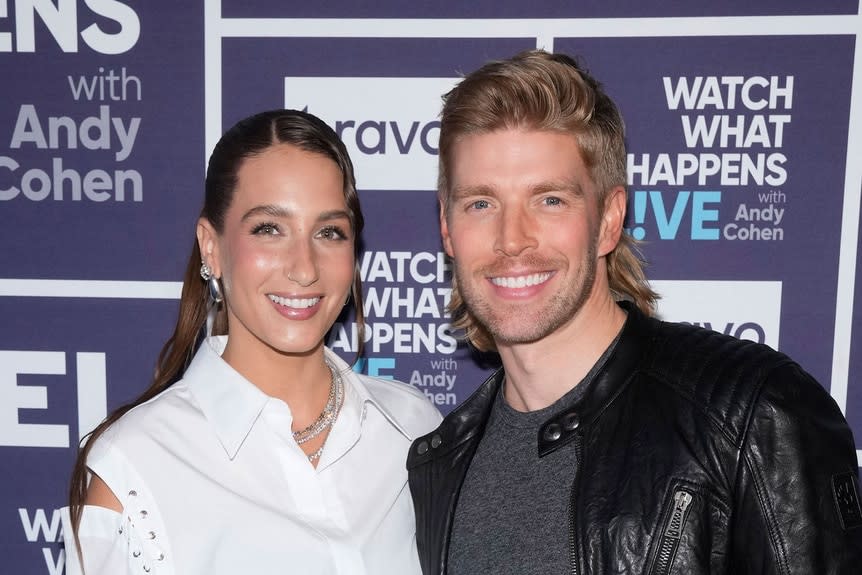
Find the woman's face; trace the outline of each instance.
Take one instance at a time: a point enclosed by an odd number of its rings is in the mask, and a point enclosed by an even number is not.
[[[303,354],[319,349],[327,332],[341,311],[349,294],[354,274],[354,237],[343,192],[343,177],[337,165],[327,157],[307,152],[288,144],[277,144],[258,155],[245,160],[239,169],[237,186],[220,235],[215,232],[206,220],[201,220],[198,235],[204,259],[221,278],[227,306],[230,346],[234,351],[246,346],[263,345],[282,353]]]

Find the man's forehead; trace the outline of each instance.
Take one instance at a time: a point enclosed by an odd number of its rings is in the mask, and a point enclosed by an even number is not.
[[[535,188],[567,188],[584,187],[592,179],[576,138],[573,134],[554,131],[507,129],[490,132],[466,134],[457,140],[451,151],[451,158],[448,167],[451,195],[462,195],[502,181],[518,181],[520,185]]]

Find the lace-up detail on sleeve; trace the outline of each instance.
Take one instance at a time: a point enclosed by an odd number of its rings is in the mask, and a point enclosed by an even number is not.
[[[67,575],[81,575],[81,557],[86,575],[174,575],[167,535],[159,512],[145,484],[121,454],[115,451],[106,450],[89,460],[90,470],[100,477],[117,497],[123,508],[121,513],[105,508],[88,505],[84,507],[79,532],[81,547],[80,558],[75,547],[68,510],[63,509],[64,539],[66,543]]]

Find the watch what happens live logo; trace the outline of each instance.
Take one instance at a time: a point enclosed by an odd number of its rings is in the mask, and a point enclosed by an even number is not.
[[[787,157],[783,152],[786,130],[792,119],[794,77],[732,76],[663,77],[663,87],[668,110],[681,110],[680,123],[687,152],[678,153],[629,153],[627,165],[631,194],[630,233],[638,240],[652,237],[647,229],[654,228],[660,240],[673,240],[681,236],[693,240],[783,241],[787,194],[781,187],[787,182]],[[729,187],[745,188],[747,198],[730,200]],[[690,223],[686,230],[682,228],[684,220]]]
[[[66,68],[55,78],[70,97],[62,114],[54,112],[62,102],[44,99],[45,85],[20,86],[25,90],[32,88],[34,96],[18,104],[14,122],[0,127],[0,141],[5,141],[7,153],[0,152],[0,201],[143,202],[144,184],[141,172],[128,164],[138,139],[142,118],[127,111],[142,100],[142,79],[113,58],[110,66],[93,65],[89,72],[67,75]],[[32,0],[0,1],[0,52],[31,53],[76,53],[82,50],[82,44],[98,54],[124,55],[137,44],[141,31],[139,16],[130,6],[114,0],[60,0],[56,2]],[[41,83],[51,82],[50,69],[36,76]],[[15,102],[6,101],[11,110]]]

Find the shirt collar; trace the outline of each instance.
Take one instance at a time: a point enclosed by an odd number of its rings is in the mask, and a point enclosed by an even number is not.
[[[229,458],[234,458],[257,420],[270,397],[245,378],[221,358],[227,342],[227,336],[216,336],[208,338],[203,342],[186,371],[183,378],[206,418],[212,426]]]
[[[230,366],[221,357],[227,343],[227,336],[211,336],[204,341],[184,374],[183,379],[197,402],[203,414],[210,423],[229,458],[233,460],[267,403],[271,398]],[[362,423],[368,403],[375,407],[392,426],[411,441],[422,433],[411,433],[409,425],[395,417],[393,413],[399,407],[383,393],[373,393],[358,374],[332,350],[324,348],[325,357],[341,373],[347,393],[354,393],[359,401],[345,402],[342,415]]]
[[[358,399],[355,403],[345,403],[345,408],[353,407],[355,415],[358,421],[363,421],[367,404],[371,405],[380,412],[390,424],[410,441],[422,433],[414,434],[409,431],[410,427],[396,417],[393,412],[398,412],[398,405],[394,405],[385,394],[378,392],[373,392],[363,380],[363,377],[356,373],[343,359],[330,349],[325,348],[324,352],[327,359],[341,374],[348,389],[352,389]]]

